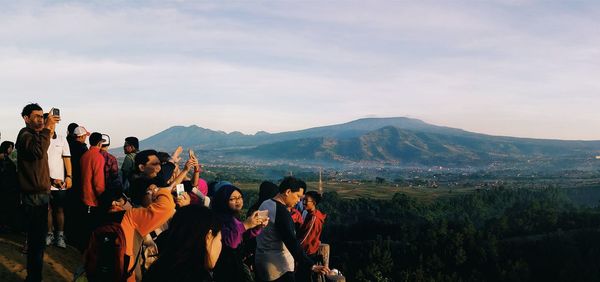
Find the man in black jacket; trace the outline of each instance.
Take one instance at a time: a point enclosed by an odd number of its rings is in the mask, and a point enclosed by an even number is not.
[[[50,138],[54,133],[56,123],[61,119],[50,112],[46,121],[44,121],[42,108],[37,104],[27,104],[21,113],[26,125],[18,134],[16,145],[18,152],[17,162],[18,170],[18,177],[21,193],[21,198],[24,212],[28,242],[27,257],[27,281],[41,281],[42,275],[43,258],[45,247],[45,241],[48,225],[47,215],[51,182],[50,181],[47,151],[50,144]]]

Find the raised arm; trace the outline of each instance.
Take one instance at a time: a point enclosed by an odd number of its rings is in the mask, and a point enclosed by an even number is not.
[[[172,217],[175,212],[175,204],[173,198],[169,189],[158,189],[155,196],[155,199],[152,204],[146,208],[134,208],[131,212],[132,221],[135,225],[139,233],[144,236],[161,225],[165,223],[168,219]]]

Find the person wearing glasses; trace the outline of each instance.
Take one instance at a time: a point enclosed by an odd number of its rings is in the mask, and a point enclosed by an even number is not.
[[[172,195],[172,191],[169,187],[161,188],[154,187],[151,191],[150,195],[151,201],[146,207],[132,207],[128,198],[123,192],[121,187],[107,189],[99,198],[98,217],[95,221],[98,227],[107,222],[114,222],[117,215],[120,213],[120,220],[117,218],[125,238],[125,255],[130,258],[126,269],[131,269],[137,264],[139,267],[139,262],[136,261],[137,247],[141,243],[140,238],[142,238],[158,227],[167,222],[175,214],[175,201]],[[91,257],[95,253],[87,251],[84,256],[85,265],[96,258]],[[137,281],[136,276],[140,274],[134,271],[130,276],[126,277],[126,281],[131,282]]]
[[[223,224],[222,227],[222,238],[223,248],[219,259],[214,270],[214,277],[215,281],[253,281],[249,268],[244,263],[241,245],[244,237],[249,238],[253,238],[257,236],[268,223],[268,217],[261,217],[259,211],[255,211],[243,222],[239,219],[243,206],[243,195],[240,189],[230,184],[226,184],[219,189],[215,194],[212,201],[212,208],[216,213]]]
[[[264,201],[259,208],[259,210],[267,210],[270,223],[261,233],[257,238],[257,246],[255,258],[255,270],[259,281],[278,281],[282,282],[307,281],[300,279],[296,279],[295,271],[300,273],[311,272],[325,274],[329,272],[328,267],[316,264],[312,259],[307,256],[296,237],[296,233],[289,209],[297,204],[304,194],[304,190],[302,181],[289,175],[283,179],[279,186],[279,193],[271,199]]]
[[[144,150],[137,153],[135,157],[135,167],[137,168],[137,172],[133,177],[129,191],[133,206],[146,206],[150,203],[152,199],[147,193],[150,186],[154,186],[160,188],[170,187],[172,190],[178,184],[180,184],[191,169],[197,165],[197,160],[190,158],[185,164],[183,169],[175,177],[169,184],[165,179],[170,178],[170,175],[166,177],[159,175],[161,172],[161,163],[158,157],[158,152],[155,150]]]
[[[321,242],[320,238],[322,233],[323,227],[326,217],[327,216],[317,209],[317,205],[322,201],[322,195],[315,191],[309,191],[305,193],[302,203],[305,211],[303,222],[298,231],[297,236],[303,249],[310,258],[317,262],[323,263],[323,257],[317,253]],[[316,281],[316,277],[313,276],[311,280]],[[305,277],[309,275],[309,273],[304,273]]]
[[[322,201],[322,197],[317,191],[308,191],[304,196],[302,203],[305,211],[303,223],[300,227],[298,234],[298,238],[300,241],[302,247],[309,256],[316,255],[319,248],[321,234],[326,217],[327,216],[317,209],[317,205]]]

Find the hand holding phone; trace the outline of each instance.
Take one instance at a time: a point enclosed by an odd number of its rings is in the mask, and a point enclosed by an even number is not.
[[[51,130],[52,131],[54,131],[55,127],[55,126],[60,120],[60,116],[56,114],[59,114],[59,110],[54,108],[53,108],[49,111],[48,116],[49,117],[45,117],[45,123],[44,127]]]
[[[177,184],[176,187],[176,193],[178,197],[183,195],[184,191],[185,192],[184,188],[184,184]]]
[[[268,217],[268,212],[269,214],[268,210],[259,210],[257,213],[257,217],[260,219],[267,219]]]
[[[197,159],[195,154],[193,150],[191,149],[189,149],[189,157],[193,159]]]

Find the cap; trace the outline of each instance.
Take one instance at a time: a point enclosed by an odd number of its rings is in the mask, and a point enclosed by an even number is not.
[[[77,126],[73,132],[75,136],[82,136],[84,135],[89,136],[90,134],[86,129],[86,128],[82,126]]]
[[[110,146],[110,136],[106,134],[102,134],[101,138],[102,138],[103,142],[102,140],[102,147],[106,147]]]

